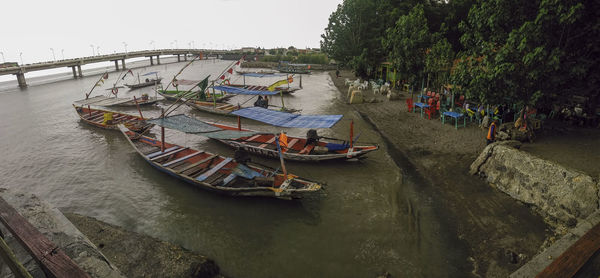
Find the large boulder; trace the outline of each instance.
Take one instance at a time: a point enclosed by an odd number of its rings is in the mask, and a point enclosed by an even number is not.
[[[584,219],[598,208],[599,201],[598,190],[598,185],[590,176],[580,172],[518,150],[506,144],[495,143],[486,147],[480,155],[471,166],[471,174],[479,174],[485,177],[489,183],[519,201],[539,207],[542,212],[564,223]]]

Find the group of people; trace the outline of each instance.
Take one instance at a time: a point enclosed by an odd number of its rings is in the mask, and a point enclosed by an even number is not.
[[[259,95],[257,100],[254,102],[254,106],[257,107],[261,107],[267,109],[269,105],[268,102],[268,98],[266,97],[263,98],[263,97]]]

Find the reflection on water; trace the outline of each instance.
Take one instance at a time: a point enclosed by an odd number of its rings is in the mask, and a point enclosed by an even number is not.
[[[0,183],[5,187],[21,188],[36,194],[65,211],[76,212],[181,245],[215,259],[226,274],[235,277],[372,277],[387,271],[397,277],[435,277],[458,276],[465,271],[464,250],[448,227],[443,226],[433,213],[436,204],[427,196],[417,194],[417,185],[403,179],[401,172],[387,155],[385,147],[359,162],[288,163],[287,168],[293,173],[327,184],[322,194],[295,201],[260,198],[234,198],[200,190],[154,169],[136,154],[119,132],[91,127],[80,122],[71,104],[86,93],[99,76],[88,76],[84,78],[30,87],[25,90],[9,90],[0,92],[0,152]],[[339,94],[325,72],[302,76],[303,90],[284,98],[286,106],[302,109],[305,114],[344,114],[344,119],[331,129],[318,131],[321,136],[348,138],[349,120],[355,120],[355,133],[361,132],[361,141],[382,143],[376,132],[337,98]],[[220,143],[202,137],[167,130],[166,138],[172,142],[229,156],[234,152]],[[179,78],[199,80],[210,74],[215,77],[230,63],[226,61],[199,61],[190,66]],[[223,123],[236,124],[236,119],[196,112],[183,105],[178,111],[206,120]],[[138,68],[141,72],[157,70],[168,81],[184,63]],[[243,120],[244,127],[264,131],[279,132],[281,128],[266,126],[250,120]],[[144,107],[144,116],[155,116],[171,103],[161,103],[153,107]],[[152,92],[151,87],[120,94],[120,98]],[[278,79],[247,79],[246,83],[268,85]],[[306,129],[285,129],[289,134],[304,136]],[[278,161],[252,158],[276,168]],[[247,101],[249,97],[237,96],[230,101],[235,104]],[[138,113],[136,108],[120,108],[121,112]],[[280,97],[274,97],[270,103],[281,103]],[[118,74],[111,74],[109,85]],[[95,94],[106,92],[100,89]]]

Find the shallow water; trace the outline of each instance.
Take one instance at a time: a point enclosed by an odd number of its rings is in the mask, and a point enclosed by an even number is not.
[[[370,126],[338,99],[339,94],[327,73],[317,73],[302,76],[303,90],[284,98],[286,106],[302,109],[305,114],[344,114],[344,119],[330,130],[319,130],[319,135],[342,138],[348,137],[349,123],[353,118],[355,134],[361,133],[359,141],[379,143],[383,148],[359,162],[287,163],[288,172],[327,184],[322,194],[299,200],[288,201],[263,198],[237,198],[220,195],[195,188],[156,170],[139,157],[119,132],[94,128],[81,122],[70,103],[82,98],[99,76],[88,73],[87,77],[31,86],[24,90],[15,89],[13,83],[5,84],[0,94],[0,186],[18,188],[36,194],[63,211],[79,213],[181,245],[215,259],[225,274],[234,277],[374,277],[387,271],[395,277],[447,277],[464,276],[467,269],[465,246],[455,237],[453,228],[446,225],[434,212],[439,209],[429,197],[419,192],[419,185],[405,177],[390,158],[380,137]],[[166,139],[171,142],[230,156],[234,151],[216,142],[201,137],[167,130]],[[199,80],[210,74],[214,78],[228,65],[230,61],[200,61],[187,68],[180,78]],[[160,71],[165,80],[169,80],[184,64],[171,64],[136,68],[133,72]],[[183,105],[177,112],[216,122],[235,124],[236,119],[193,111]],[[282,129],[243,119],[243,127],[277,132]],[[171,103],[161,103],[156,106],[143,108],[144,116],[155,116]],[[120,97],[150,93],[150,88],[128,92],[121,90]],[[278,79],[247,79],[247,83],[268,85]],[[304,136],[306,129],[284,129],[288,134]],[[277,160],[253,159],[277,167]],[[241,104],[249,98],[237,96],[231,102]],[[118,73],[110,73],[109,85],[116,79]],[[269,103],[279,105],[282,99],[275,97]],[[136,108],[118,109],[137,114]],[[106,93],[103,87],[92,95]],[[254,100],[250,100],[242,106],[250,106]],[[35,80],[28,80],[28,84],[36,84]]]

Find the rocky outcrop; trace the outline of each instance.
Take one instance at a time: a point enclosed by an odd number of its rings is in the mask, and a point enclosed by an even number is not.
[[[470,174],[478,174],[482,176],[492,185],[519,201],[536,206],[545,214],[563,223],[571,225],[587,217],[599,207],[598,183],[588,175],[561,165],[539,158],[514,148],[516,143],[509,141],[505,143],[495,143],[487,146],[471,166]]]

